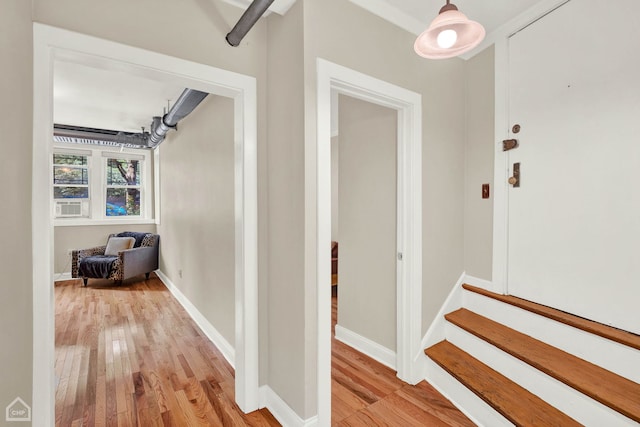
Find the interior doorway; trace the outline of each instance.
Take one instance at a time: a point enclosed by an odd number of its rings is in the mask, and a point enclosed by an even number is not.
[[[332,109],[332,114],[338,114],[338,131],[332,135],[332,244],[338,251],[338,284],[334,286],[332,277],[332,294],[336,299],[338,310],[338,323],[336,327],[336,338],[395,370],[396,337],[397,325],[396,317],[397,223],[397,112],[393,109],[344,95],[338,95],[337,108]],[[332,274],[335,268],[332,252]]]
[[[246,413],[259,407],[258,384],[257,222],[256,95],[256,83],[254,78],[199,64],[35,23],[34,28],[34,97],[40,101],[34,104],[33,166],[33,314],[34,361],[33,366],[33,425],[53,425],[55,419],[54,330],[53,265],[53,224],[52,220],[50,165],[52,153],[51,132],[53,125],[53,77],[55,61],[68,61],[107,69],[113,68],[156,79],[170,79],[177,84],[232,99],[234,105],[235,185],[235,243],[236,263],[235,286],[235,385],[236,401]]]
[[[421,344],[422,286],[422,176],[421,172],[422,154],[422,105],[421,95],[322,59],[318,59],[317,106],[317,151],[306,151],[316,166],[316,173],[306,191],[316,195],[316,211],[307,213],[316,217],[308,223],[317,224],[316,258],[317,318],[318,326],[317,397],[318,425],[331,425],[331,298],[330,279],[331,205],[331,103],[332,93],[343,94],[397,111],[398,174],[397,181],[397,205],[396,278],[397,329],[396,334],[396,366],[397,376],[404,381],[414,384],[424,378],[422,365],[419,358]]]

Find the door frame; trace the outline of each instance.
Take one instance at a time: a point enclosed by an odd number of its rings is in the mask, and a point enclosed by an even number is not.
[[[396,265],[397,300],[397,337],[396,364],[397,376],[404,381],[414,384],[424,379],[424,366],[421,359],[422,319],[422,95],[337,64],[317,58],[317,143],[315,155],[316,176],[314,189],[316,196],[315,220],[307,223],[316,224],[316,281],[318,322],[317,327],[317,397],[318,425],[330,425],[331,413],[331,294],[330,285],[331,197],[331,106],[332,92],[343,94],[368,102],[396,110],[398,115],[397,146],[397,245],[398,261]]]
[[[55,415],[55,376],[54,369],[55,347],[55,301],[53,285],[53,264],[54,228],[51,216],[52,208],[50,165],[52,152],[51,133],[53,126],[53,86],[54,64],[56,60],[73,61],[83,64],[112,67],[159,78],[170,78],[187,87],[234,99],[235,241],[236,266],[235,271],[235,388],[236,400],[242,410],[248,413],[259,408],[258,379],[259,375],[257,264],[257,110],[255,78],[237,73],[41,24],[34,22],[33,117],[32,244],[33,282],[33,425],[54,425]]]

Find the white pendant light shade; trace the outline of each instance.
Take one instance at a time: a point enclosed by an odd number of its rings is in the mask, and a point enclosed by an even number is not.
[[[453,5],[448,2],[440,11],[439,15],[434,19],[430,25],[416,40],[414,44],[414,49],[417,54],[423,57],[433,59],[442,59],[457,56],[474,48],[484,39],[485,31],[482,25],[477,22],[470,20]]]

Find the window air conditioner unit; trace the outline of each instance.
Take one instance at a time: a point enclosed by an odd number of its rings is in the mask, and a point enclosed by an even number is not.
[[[83,216],[82,207],[82,201],[80,200],[65,201],[67,200],[61,201],[57,200],[55,206],[56,211],[55,213],[56,217],[79,217]]]

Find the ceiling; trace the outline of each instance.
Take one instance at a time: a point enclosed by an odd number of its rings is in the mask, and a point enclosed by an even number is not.
[[[148,132],[153,116],[161,116],[169,101],[172,105],[183,91],[184,87],[169,83],[149,79],[120,71],[93,67],[76,63],[57,61],[54,70],[54,123],[60,124],[130,132],[140,132],[143,125]]]
[[[416,35],[420,34],[438,14],[439,10],[447,2],[444,0],[350,0],[350,1],[395,24]],[[452,2],[470,19],[482,23],[488,35],[502,25],[513,19],[538,3],[542,0],[453,0]]]
[[[143,126],[148,130],[153,115],[162,115],[168,104],[173,104],[185,87],[132,75],[116,69],[107,70],[103,68],[62,61],[56,63],[54,78],[54,123],[132,132],[139,132]],[[417,35],[423,31],[445,3],[445,0],[349,0],[353,3]],[[453,0],[459,9],[471,19],[478,21],[485,27],[489,38],[499,27],[538,5],[559,0]],[[296,0],[275,0],[268,10],[282,15],[286,13]],[[252,0],[223,0],[242,8],[246,8]]]
[[[420,34],[437,15],[440,9],[446,2],[445,0],[348,0],[353,3],[383,18],[416,35]],[[513,19],[538,3],[542,3],[546,0],[453,0],[452,2],[465,14],[471,19],[480,22],[485,28],[488,35],[503,24]],[[268,10],[283,16],[297,0],[275,0]],[[229,3],[245,9],[252,1],[252,0],[223,0]]]

